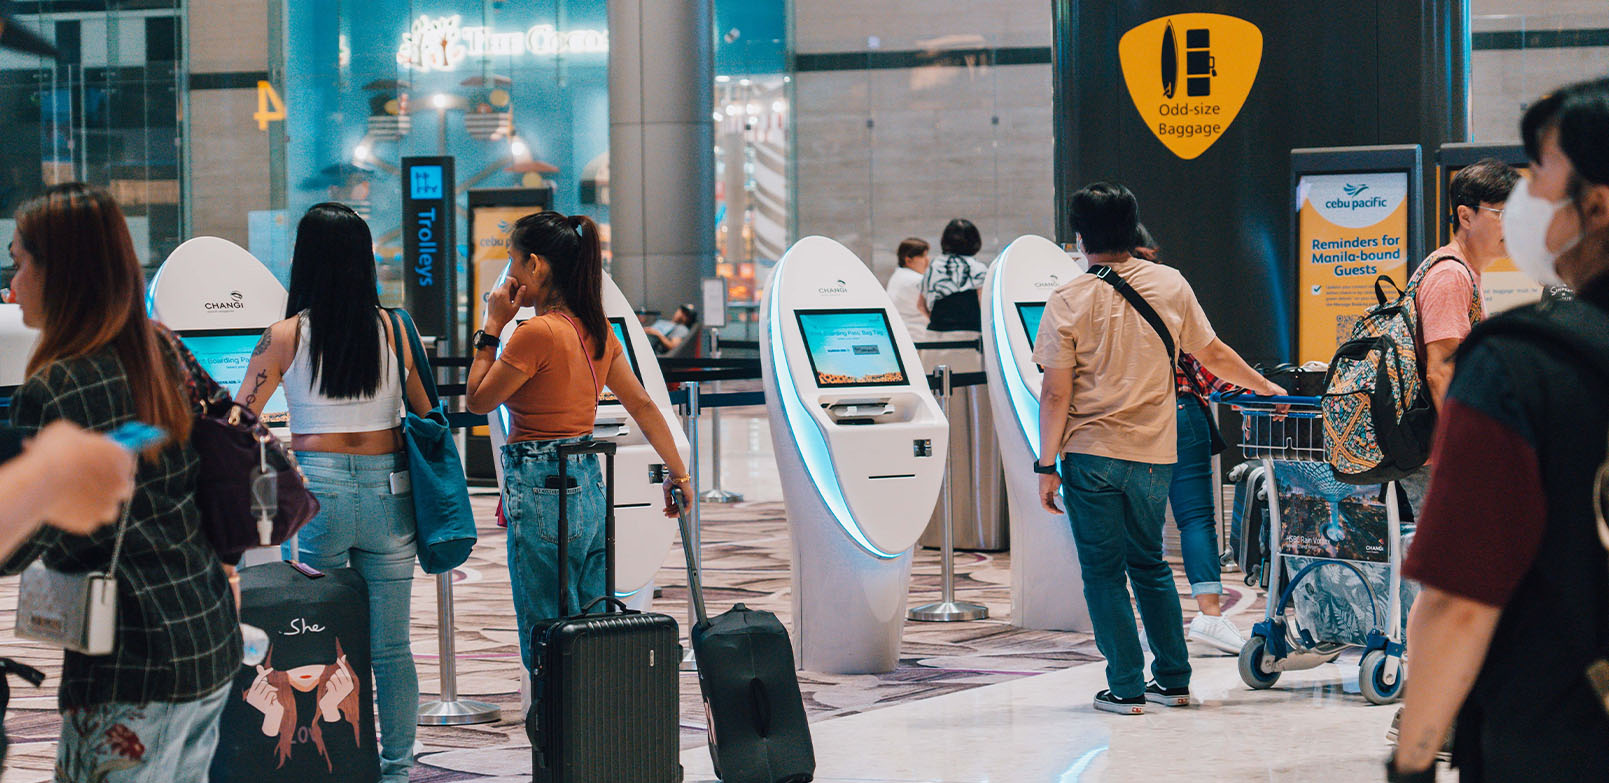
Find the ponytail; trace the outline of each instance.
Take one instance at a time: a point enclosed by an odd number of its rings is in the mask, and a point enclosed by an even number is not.
[[[552,276],[552,290],[575,315],[596,345],[595,359],[604,358],[609,330],[602,302],[601,288],[603,277],[601,245],[597,225],[585,215],[566,216],[555,211],[544,211],[524,216],[516,222],[509,236],[510,245],[520,259],[533,254],[546,260]]]
[[[596,223],[586,215],[572,215],[564,220],[578,236],[578,251],[565,288],[561,293],[569,307],[593,339],[596,346],[594,359],[602,359],[606,354],[608,327],[601,296],[603,272],[601,244]]]

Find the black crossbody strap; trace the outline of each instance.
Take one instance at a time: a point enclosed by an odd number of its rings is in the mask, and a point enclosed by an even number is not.
[[[1116,289],[1155,331],[1161,339],[1168,355],[1170,367],[1178,360],[1175,344],[1161,317],[1139,292],[1134,289],[1126,280],[1108,266],[1102,265],[1094,265],[1089,268],[1089,272]]]

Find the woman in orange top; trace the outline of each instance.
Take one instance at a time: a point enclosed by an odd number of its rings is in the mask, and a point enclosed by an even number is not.
[[[557,447],[590,440],[599,393],[608,386],[670,470],[664,485],[666,517],[677,516],[670,492],[678,485],[687,491],[690,480],[669,427],[633,372],[605,317],[601,293],[603,270],[597,226],[587,217],[543,212],[522,217],[510,233],[510,266],[507,280],[490,295],[484,327],[474,338],[474,359],[468,379],[468,409],[486,414],[503,404],[510,413],[509,443],[503,447],[504,510],[509,526],[509,564],[523,660],[528,670],[533,663],[528,636],[535,623],[561,615],[560,596],[553,590],[557,577],[557,518],[561,497],[568,505],[569,606],[579,609],[604,594],[604,490],[596,455],[574,458],[567,471],[569,486],[559,487]],[[540,314],[518,326],[499,355],[497,337],[522,306],[536,307]]]

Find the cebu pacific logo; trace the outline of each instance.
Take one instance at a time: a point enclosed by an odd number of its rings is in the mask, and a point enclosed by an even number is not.
[[[232,311],[244,309],[245,306],[243,293],[237,290],[230,291],[227,299],[217,301],[205,302],[202,308],[207,311]]]
[[[1373,209],[1385,207],[1389,205],[1387,198],[1383,195],[1363,196],[1364,192],[1369,190],[1369,184],[1342,184],[1341,190],[1344,197],[1328,199],[1324,204],[1324,208],[1332,210],[1346,210]]]
[[[1250,22],[1231,16],[1208,13],[1186,13],[1157,18],[1129,30],[1119,41],[1119,57],[1127,89],[1140,115],[1162,144],[1183,160],[1195,159],[1211,147],[1233,122],[1247,98],[1258,73],[1263,43],[1261,31]]]
[[[818,287],[818,293],[826,295],[836,295],[847,294],[848,290],[846,282],[841,279],[837,279],[833,285]]]

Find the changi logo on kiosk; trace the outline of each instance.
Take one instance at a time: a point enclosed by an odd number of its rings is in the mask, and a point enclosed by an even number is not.
[[[462,27],[460,15],[433,18],[422,15],[413,21],[410,31],[402,34],[396,57],[398,64],[423,71],[451,71],[467,59],[491,56],[501,57],[520,55],[550,56],[568,53],[606,53],[609,49],[607,32],[590,29],[559,31],[553,25],[538,24],[523,32],[500,32],[485,26]]]
[[[818,288],[818,293],[829,295],[839,295],[848,293],[847,283],[840,279],[835,281],[835,285],[825,286]]]
[[[1061,284],[1058,275],[1051,274],[1047,280],[1042,280],[1034,283],[1034,288],[1039,289],[1053,289],[1058,288]]]
[[[231,290],[229,294],[228,298],[224,300],[208,302],[203,303],[203,309],[210,312],[215,311],[231,311],[244,309],[244,295],[239,290]]]
[[[1118,48],[1124,79],[1136,108],[1152,132],[1172,152],[1183,160],[1195,159],[1211,147],[1235,119],[1248,96],[1259,69],[1263,43],[1261,31],[1250,22],[1227,15],[1207,13],[1185,13],[1157,18],[1129,30],[1119,41]]]

